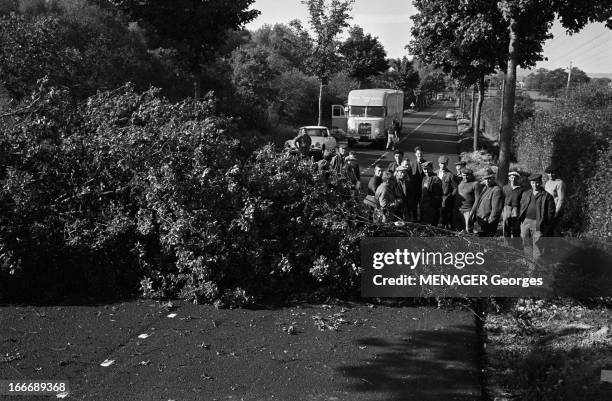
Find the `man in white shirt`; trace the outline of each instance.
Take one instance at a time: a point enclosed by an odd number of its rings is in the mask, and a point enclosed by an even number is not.
[[[556,237],[561,236],[561,222],[564,209],[566,190],[566,184],[558,177],[556,168],[550,166],[545,169],[548,179],[545,184],[545,190],[553,197],[555,205],[555,216],[552,230],[552,235]]]

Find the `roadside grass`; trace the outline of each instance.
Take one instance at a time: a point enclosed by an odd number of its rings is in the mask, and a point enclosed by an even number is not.
[[[612,384],[600,382],[601,369],[612,369],[612,310],[610,303],[584,304],[568,300],[521,299],[504,311],[490,314],[485,325],[487,362],[487,391],[492,401],[532,400],[551,401],[576,401],[580,400],[610,401],[612,392]]]

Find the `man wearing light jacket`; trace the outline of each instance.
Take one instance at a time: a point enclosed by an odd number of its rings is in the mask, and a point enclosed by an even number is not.
[[[485,185],[477,198],[472,210],[477,222],[481,228],[481,235],[489,237],[495,236],[497,231],[497,227],[501,216],[504,200],[502,189],[495,183],[495,174],[491,169],[487,169],[483,178]]]

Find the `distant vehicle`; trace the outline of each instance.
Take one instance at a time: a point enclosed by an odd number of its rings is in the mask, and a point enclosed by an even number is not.
[[[456,120],[457,117],[455,112],[452,110],[448,110],[445,115],[445,119],[448,120]]]
[[[299,128],[298,135],[304,133],[304,132],[310,136],[312,142],[310,152],[311,155],[316,157],[321,156],[325,150],[334,151],[337,146],[337,141],[331,134],[328,128],[324,126],[306,126]],[[291,150],[295,149],[295,145],[294,140],[289,140],[285,142],[285,147]]]
[[[399,121],[401,130],[404,101],[404,93],[398,90],[386,89],[366,89],[350,91],[348,97],[348,106],[332,105],[332,126],[342,127],[342,118],[346,121],[347,142],[351,145],[358,141],[369,142],[386,142],[386,131],[393,128],[393,120]]]

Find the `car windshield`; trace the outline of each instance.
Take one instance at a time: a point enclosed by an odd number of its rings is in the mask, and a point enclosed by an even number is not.
[[[304,129],[307,135],[312,136],[325,136],[326,132],[326,129],[308,128],[309,129]]]
[[[385,113],[385,108],[381,106],[349,106],[349,116],[354,117],[384,117]]]

